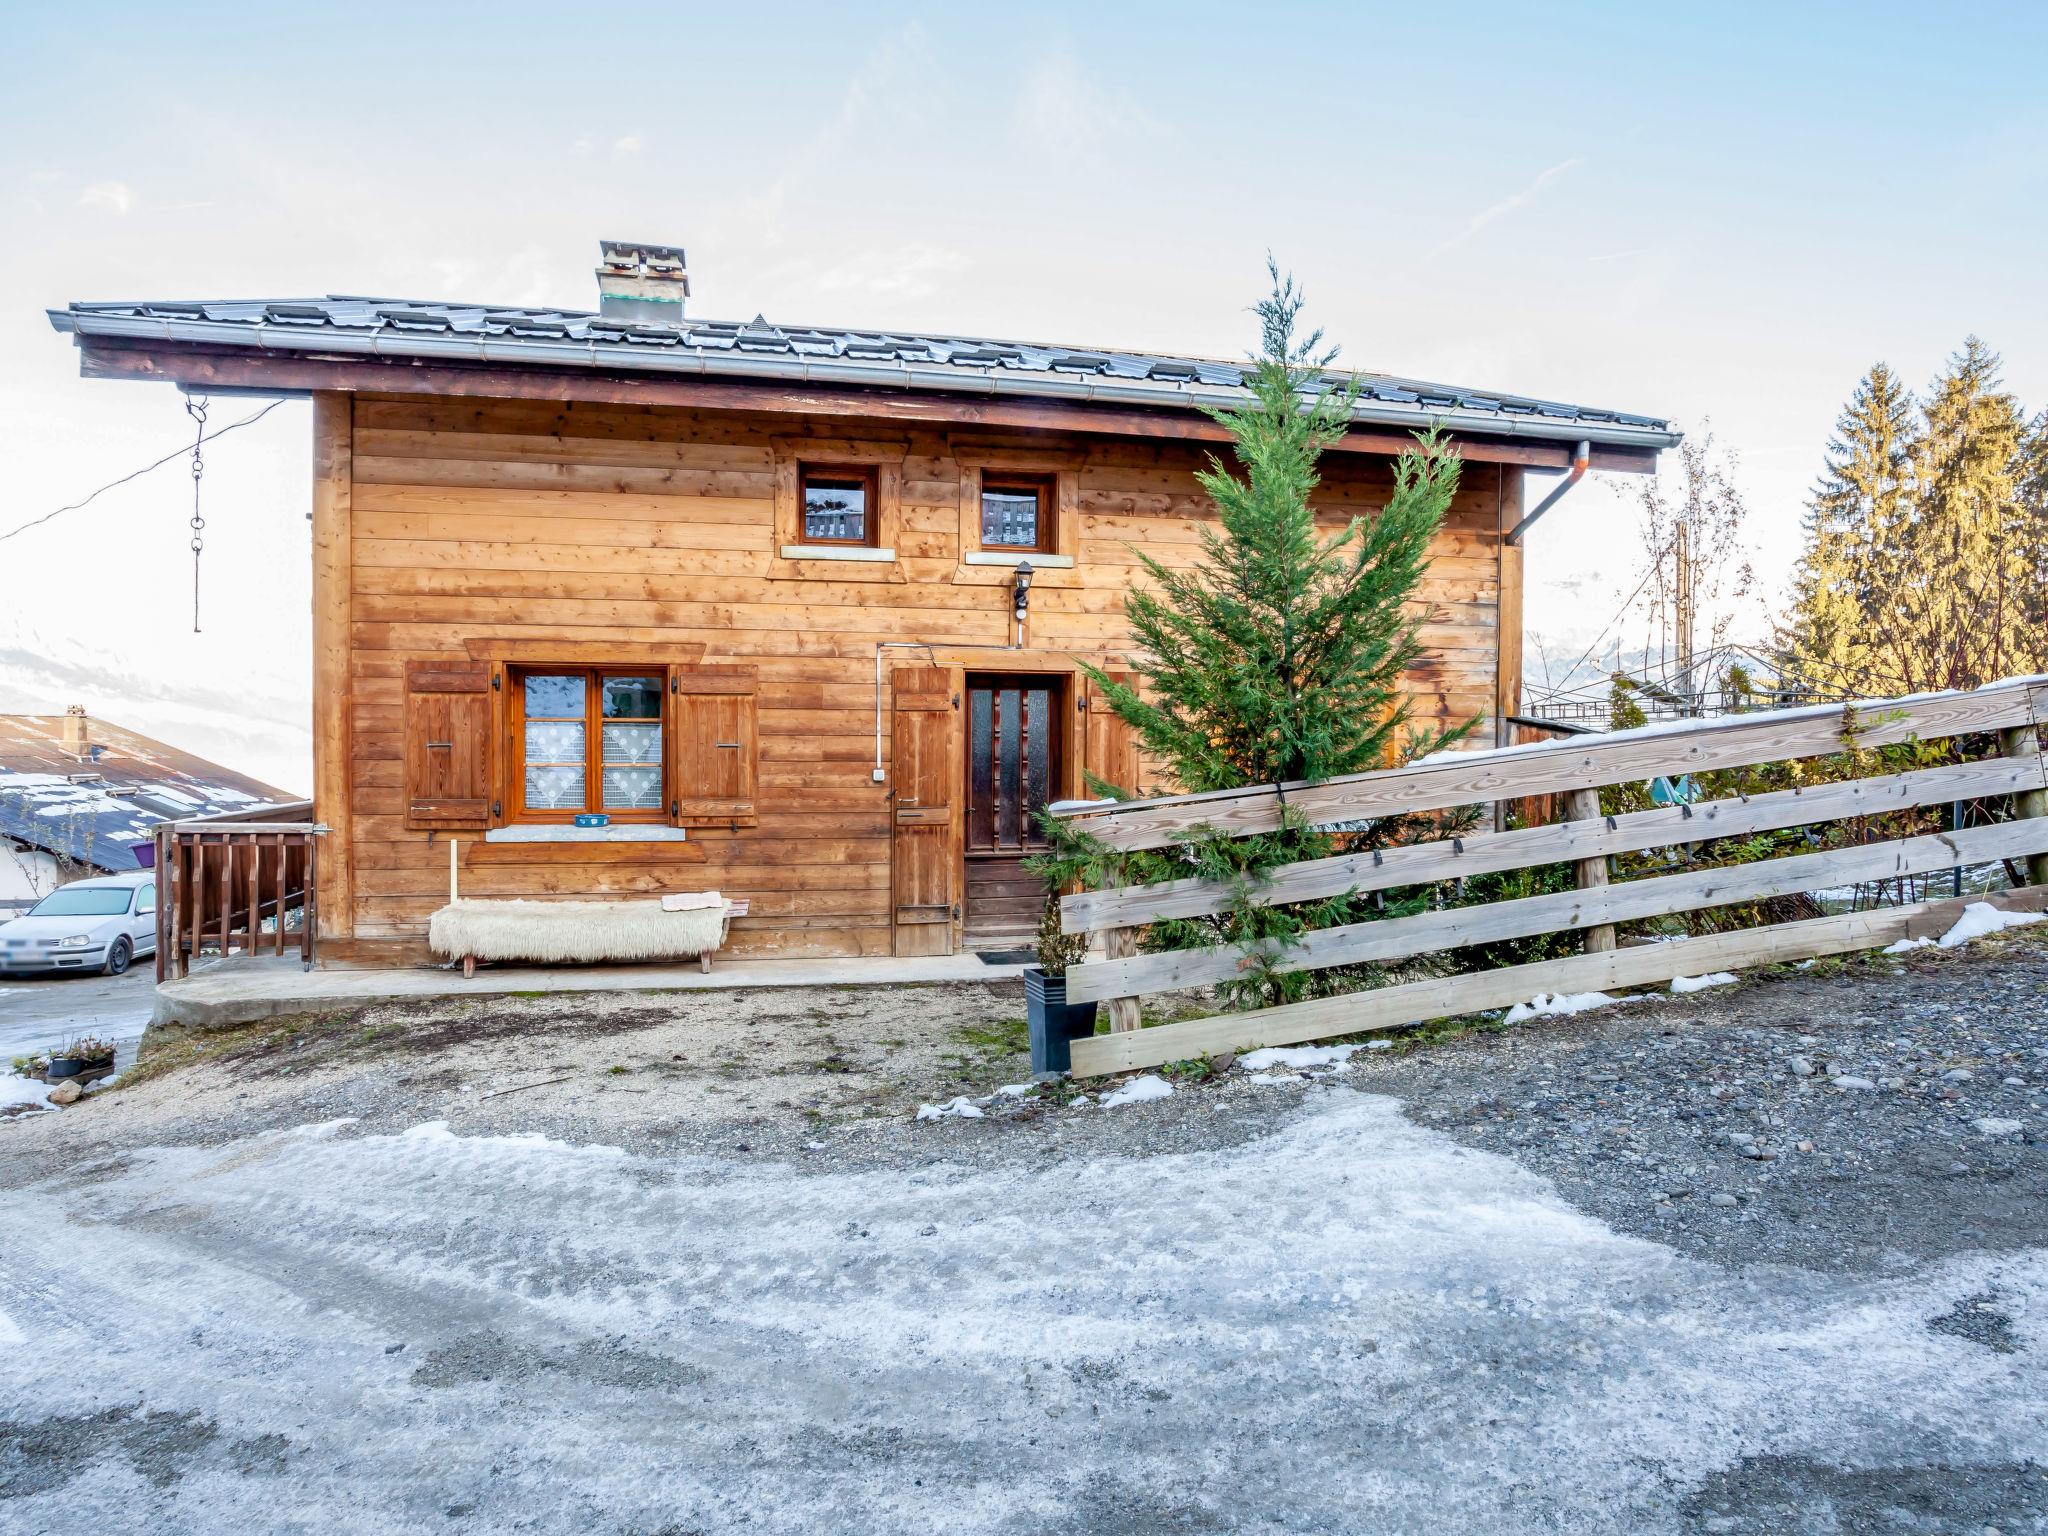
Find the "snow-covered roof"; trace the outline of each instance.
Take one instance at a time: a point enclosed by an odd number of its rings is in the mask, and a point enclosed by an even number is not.
[[[114,873],[143,867],[137,851],[151,844],[157,824],[292,801],[290,794],[163,743],[100,720],[87,719],[83,753],[66,744],[74,718],[61,715],[0,715],[0,836]]]

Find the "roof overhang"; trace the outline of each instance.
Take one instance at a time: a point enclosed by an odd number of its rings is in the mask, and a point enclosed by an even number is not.
[[[1051,429],[1217,442],[1229,434],[1202,412],[1244,404],[1244,390],[1211,382],[1054,373],[1017,376],[999,369],[703,351],[690,348],[634,349],[625,367],[618,346],[589,341],[481,333],[431,333],[380,327],[356,330],[185,318],[78,306],[48,314],[55,329],[76,337],[84,377],[162,380],[193,391],[307,394],[321,391],[376,392],[641,404],[875,418],[932,424]],[[1449,433],[1467,458],[1562,470],[1578,442],[1592,443],[1594,469],[1648,472],[1681,435],[1664,425],[1439,405],[1392,404],[1368,397],[1358,400],[1342,449],[1389,454],[1411,445],[1413,432],[1432,425]]]

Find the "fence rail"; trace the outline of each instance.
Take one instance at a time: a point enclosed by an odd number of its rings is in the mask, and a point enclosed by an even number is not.
[[[155,828],[158,885],[156,979],[188,975],[191,961],[210,950],[220,955],[296,952],[306,966],[314,963],[317,914],[318,841],[327,829],[295,816],[310,815],[312,802],[292,802],[209,818],[165,823]]]
[[[1339,821],[1555,794],[1567,820],[1281,866],[1249,895],[1262,906],[1408,887],[1550,863],[1576,864],[1577,890],[1319,930],[1265,957],[1281,971],[1385,961],[1532,935],[1583,930],[1585,954],[1139,1031],[1137,1002],[1145,994],[1224,981],[1241,972],[1249,955],[1235,946],[1138,954],[1140,931],[1152,921],[1220,914],[1241,898],[1226,885],[1193,879],[1077,893],[1062,901],[1064,931],[1102,934],[1104,959],[1068,970],[1069,1001],[1108,1000],[1112,1032],[1073,1043],[1074,1071],[1087,1074],[1161,1063],[1208,1051],[1289,1043],[1514,1003],[1544,991],[1645,984],[1709,969],[1813,957],[1914,936],[1956,903],[1930,903],[1788,923],[1616,950],[1614,924],[1992,860],[2024,862],[2028,887],[2004,898],[2016,907],[2048,904],[2048,762],[2039,733],[2048,720],[2048,678],[2027,678],[1960,692],[1645,728],[1440,758],[1407,768],[1328,781],[1135,802],[1068,813],[1106,846],[1126,850],[1162,847],[1199,829],[1241,838],[1278,827],[1283,804],[1319,820]],[[1849,743],[1867,747],[1996,731],[2001,757],[1717,801],[1602,817],[1596,791],[1605,785],[1837,753]],[[1608,884],[1608,859],[1621,854],[1993,796],[2012,796],[2014,818],[1987,825]]]

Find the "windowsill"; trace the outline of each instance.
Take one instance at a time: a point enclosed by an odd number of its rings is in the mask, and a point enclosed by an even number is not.
[[[1012,551],[979,550],[963,554],[963,563],[972,566],[1003,567],[1013,568],[1020,563],[1029,563],[1035,569],[1071,569],[1075,564],[1073,556],[1021,550]]]
[[[687,841],[687,829],[663,825],[625,824],[596,827],[578,827],[571,825],[527,824],[493,828],[486,831],[484,839],[487,843],[654,843]]]
[[[780,546],[781,557],[785,559],[889,563],[896,559],[895,549],[853,545],[813,545],[795,544]]]

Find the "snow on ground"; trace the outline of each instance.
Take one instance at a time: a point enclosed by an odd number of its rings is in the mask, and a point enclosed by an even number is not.
[[[1154,1074],[1145,1074],[1131,1079],[1101,1098],[1100,1107],[1107,1108],[1171,1097],[1173,1090],[1168,1082]]]
[[[920,1121],[937,1120],[947,1118],[983,1118],[984,1110],[967,1096],[958,1096],[944,1104],[923,1103],[916,1110],[916,1119]]]
[[[1959,919],[1938,941],[1941,948],[1954,948],[1974,939],[2008,929],[2037,923],[2043,920],[2040,914],[2004,911],[1986,902],[1976,902],[1967,906]]]
[[[1347,1064],[1351,1056],[1364,1047],[1358,1043],[1329,1046],[1277,1047],[1254,1050],[1239,1057],[1235,1065],[1249,1072],[1262,1072],[1277,1067],[1296,1069]]]
[[[1686,994],[1714,987],[1736,984],[1740,979],[1735,973],[1723,971],[1699,976],[1684,976],[1673,978],[1670,984],[1670,991],[1675,994]]]
[[[1505,1013],[1504,1022],[1511,1025],[1533,1018],[1573,1014],[1634,1000],[1630,998],[1620,998],[1601,992],[1595,991],[1575,994],[1540,993],[1528,1003],[1517,1003]]]
[[[1933,947],[1935,943],[1933,939],[1925,937],[1902,939],[1884,947],[1881,952],[1886,955],[1896,955],[1910,952],[1920,948]],[[1811,961],[1804,963],[1810,968]]]
[[[0,1202],[0,1313],[39,1347],[0,1351],[0,1418],[45,1449],[10,1472],[5,1524],[54,1533],[735,1529],[759,1532],[1224,1530],[1664,1533],[1701,1528],[1685,1499],[1766,1466],[1820,1480],[1963,1466],[1996,1483],[2048,1458],[2048,1254],[1968,1254],[1870,1277],[1766,1266],[1736,1273],[1615,1232],[1515,1163],[1411,1123],[1393,1100],[1332,1086],[1266,1136],[1198,1152],[806,1172],[774,1162],[575,1147],[543,1138],[273,1133],[222,1145],[141,1149],[94,1170],[16,1184]],[[1993,1292],[2017,1337],[2011,1354],[1924,1325]]]
[[[4,1062],[0,1064],[0,1090],[0,1110],[19,1104],[44,1105],[46,1095],[50,1090],[50,1085],[39,1080],[18,1076],[6,1071]]]

